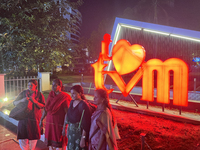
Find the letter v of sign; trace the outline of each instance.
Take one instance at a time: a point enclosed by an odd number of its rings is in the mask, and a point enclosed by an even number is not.
[[[145,50],[142,46],[137,44],[132,45],[131,46],[129,42],[125,40],[119,40],[113,48],[112,54],[112,58],[108,56],[108,47],[110,42],[111,42],[109,34],[105,34],[104,37],[104,41],[102,41],[102,51],[97,62],[93,64],[92,65],[95,71],[95,85],[97,89],[101,88],[106,89],[109,93],[113,91],[113,89],[109,90],[105,88],[104,83],[104,74],[108,74],[113,80],[119,88],[123,95],[127,96],[132,89],[137,83],[139,81],[143,74],[143,68],[145,65],[144,61],[145,57]],[[130,73],[134,71],[140,67],[141,65],[141,67],[128,83],[128,84],[125,83],[121,76],[122,75]],[[104,70],[107,65],[108,64],[104,64],[104,61],[109,61],[112,60],[115,67],[116,71],[104,71]]]

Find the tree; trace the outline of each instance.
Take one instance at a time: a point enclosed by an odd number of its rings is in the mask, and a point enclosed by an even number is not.
[[[137,5],[132,8],[129,7],[125,9],[124,14],[124,16],[130,19],[138,20],[152,23],[159,24],[169,25],[169,20],[171,19],[168,14],[166,10],[170,10],[170,8],[174,7],[174,0],[140,0]],[[157,46],[158,42],[158,36],[154,36],[155,38],[155,49],[154,56],[156,59],[158,50]]]
[[[114,18],[110,19],[105,19],[100,22],[98,29],[93,31],[91,34],[90,38],[89,38],[87,43],[88,47],[89,54],[90,58],[94,61],[98,59],[99,54],[101,51],[101,42],[103,39],[104,34],[106,33],[111,34],[113,25],[114,23]]]
[[[141,0],[132,8],[129,7],[124,10],[124,12],[123,16],[130,19],[138,20],[148,22],[164,24],[168,25],[171,18],[167,12],[166,10],[170,10],[170,8],[174,7],[174,0]]]
[[[70,57],[71,53],[68,49],[70,45],[70,42],[67,38],[67,33],[71,31],[71,27],[75,20],[71,20],[65,19],[65,15],[70,15],[66,9],[70,6],[76,8],[82,4],[82,1],[80,0],[76,2],[69,2],[65,0],[54,1],[50,0],[0,0],[1,3],[0,8],[0,48],[3,58],[3,66],[5,70],[16,68],[20,70],[24,71],[25,68],[31,69],[40,67],[40,71],[49,71],[53,67],[60,65],[66,62],[70,62]]]

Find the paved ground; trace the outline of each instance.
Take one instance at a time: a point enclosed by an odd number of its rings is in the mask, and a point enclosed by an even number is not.
[[[3,150],[20,150],[20,148],[18,142],[16,138],[16,126],[12,124],[9,122],[8,122],[2,118],[0,118],[0,149]]]
[[[4,114],[1,114],[0,121],[0,150],[21,150],[21,149],[18,143],[17,137],[16,133],[17,135],[17,126],[14,124],[12,124],[16,122],[14,122],[12,123],[3,118],[4,117],[6,117],[2,115]],[[39,139],[36,146],[36,150],[48,150],[48,149],[44,143],[40,140]]]
[[[150,106],[147,110],[145,105],[138,104],[138,108],[133,102],[125,101],[120,100],[117,104],[115,99],[110,99],[110,102],[113,108],[116,109],[138,113],[160,117],[162,117],[166,119],[170,119],[176,121],[185,122],[195,124],[200,124],[200,114],[198,113],[184,112],[183,110],[181,115],[179,115],[179,110],[175,110],[165,109],[163,113],[162,111],[162,107],[154,106]],[[16,150],[20,149],[18,142],[16,138],[17,128],[17,121],[13,119],[8,117],[9,112],[10,111],[5,109],[0,111],[0,149],[3,150]],[[38,141],[37,146],[37,150],[46,150],[47,148],[42,141]],[[86,98],[92,102],[94,97],[90,95],[86,95]]]

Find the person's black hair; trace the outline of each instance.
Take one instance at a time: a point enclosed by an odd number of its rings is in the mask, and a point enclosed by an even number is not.
[[[107,91],[103,89],[96,89],[95,92],[97,92],[99,96],[103,99],[104,99],[103,103],[110,111],[112,115],[112,121],[114,127],[115,124],[115,117],[111,107],[111,105],[109,101],[109,97]]]
[[[57,78],[58,79],[55,79],[52,81],[61,87],[61,91],[64,91],[64,88],[61,80]]]
[[[36,85],[36,89],[38,84],[37,81],[38,80],[32,79],[27,82],[29,83],[34,83],[32,84]]]
[[[72,86],[70,90],[74,90],[78,93],[80,94],[82,100],[86,100],[85,96],[83,92],[83,89],[81,85],[74,85],[73,88]]]

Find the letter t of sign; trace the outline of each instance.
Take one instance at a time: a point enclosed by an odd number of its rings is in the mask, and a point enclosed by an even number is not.
[[[92,64],[92,68],[93,67],[95,72],[94,73],[95,87],[98,89],[106,89],[104,85],[104,70],[107,65],[108,64],[104,64],[104,61],[108,61],[112,59],[111,57],[108,57],[108,48],[110,41],[111,43],[110,36],[109,34],[105,34],[104,37],[104,41],[102,41],[102,52],[100,54],[98,61],[96,63]],[[113,89],[112,90],[108,90],[107,89],[108,93],[110,93],[114,90]]]
[[[108,65],[103,63],[103,57],[101,53],[98,60],[96,63],[92,64],[92,68],[93,67],[95,72],[94,73],[95,86],[97,89],[102,88],[104,88],[104,77],[103,73],[102,73],[104,69],[104,68]]]

